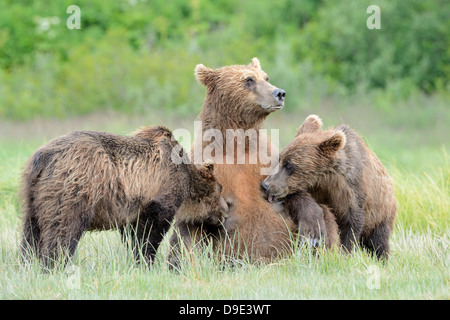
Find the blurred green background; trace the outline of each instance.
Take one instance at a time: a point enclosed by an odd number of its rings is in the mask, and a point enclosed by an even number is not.
[[[385,110],[395,109],[398,102],[416,100],[423,96],[439,96],[448,100],[450,65],[450,6],[448,1],[394,0],[365,1],[283,0],[279,1],[205,0],[129,0],[125,1],[84,0],[54,1],[0,0],[0,119],[26,120],[36,117],[66,117],[106,109],[112,109],[131,113],[161,110],[183,114],[198,113],[205,91],[194,81],[193,70],[198,62],[213,67],[231,64],[247,64],[253,56],[258,56],[275,85],[287,90],[286,111],[310,110],[327,99],[349,103],[362,100],[372,107]],[[367,7],[376,3],[381,9],[381,30],[370,30],[366,27]],[[65,23],[71,14],[65,11],[73,3],[81,8],[81,30],[69,30]]]
[[[273,84],[287,91],[286,107],[267,118],[266,127],[280,129],[281,148],[293,138],[296,129],[309,113],[319,114],[327,127],[345,122],[359,132],[385,163],[415,171],[445,163],[450,140],[450,5],[448,1],[395,0],[361,1],[301,0],[261,1],[221,0],[217,1],[195,0],[114,0],[50,1],[0,0],[0,141],[17,147],[17,141],[25,141],[25,145],[35,147],[58,135],[77,129],[88,129],[126,133],[141,125],[163,124],[172,129],[182,127],[192,130],[192,124],[201,107],[206,90],[196,82],[193,72],[198,62],[213,67],[235,64],[248,64],[253,56],[259,57]],[[366,12],[368,5],[377,4],[381,10],[381,29],[368,30],[366,23],[371,14]],[[67,29],[66,22],[71,15],[65,11],[74,3],[81,9],[81,29]]]

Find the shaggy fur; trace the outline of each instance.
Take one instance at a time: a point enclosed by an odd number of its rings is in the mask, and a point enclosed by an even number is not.
[[[283,203],[287,211],[292,217],[294,221],[298,226],[298,236],[302,243],[309,240],[310,244],[315,247],[324,242],[326,248],[336,248],[340,246],[339,231],[335,216],[334,216],[329,208],[325,205],[317,203],[307,191],[299,191],[288,195],[283,199]]]
[[[206,96],[199,117],[203,122],[203,130],[213,128],[223,131],[226,129],[259,129],[266,117],[271,113],[284,107],[284,95],[282,101],[275,99],[273,94],[275,90],[279,89],[269,83],[269,77],[261,68],[260,62],[257,58],[253,58],[251,64],[247,66],[241,65],[228,66],[217,69],[210,69],[201,64],[197,65],[195,69],[195,75],[200,84],[204,85],[207,90]]]
[[[319,117],[313,115],[308,117],[300,128],[296,137],[280,154],[280,170],[265,180],[267,194],[270,199],[274,200],[282,198],[289,194],[304,190],[308,191],[318,203],[325,204],[330,207],[335,215],[339,226],[341,242],[347,250],[351,251],[354,243],[360,242],[378,257],[387,257],[389,253],[389,237],[392,230],[397,208],[392,182],[386,170],[373,152],[369,150],[359,135],[345,125],[329,130],[321,130],[322,122]]]
[[[20,192],[22,201],[23,223],[23,240],[22,247],[25,254],[31,249],[45,265],[50,266],[59,259],[61,253],[72,256],[83,233],[89,230],[102,230],[117,228],[123,232],[129,224],[133,230],[131,236],[136,258],[140,258],[136,247],[140,246],[147,263],[152,261],[158,247],[176,212],[181,208],[181,218],[189,222],[200,221],[218,225],[223,217],[223,209],[220,204],[221,187],[213,177],[213,163],[208,163],[198,169],[192,164],[174,164],[171,159],[171,152],[178,143],[174,140],[170,131],[162,127],[149,127],[136,132],[134,136],[120,136],[102,132],[80,131],[56,138],[37,150],[30,158],[23,173]]]
[[[233,146],[227,146],[225,141],[220,141],[217,145],[223,147],[223,160],[221,165],[216,159],[214,174],[223,187],[222,195],[227,202],[229,207],[228,217],[225,223],[227,238],[222,233],[221,244],[231,243],[231,247],[226,248],[237,254],[248,254],[253,261],[260,260],[269,260],[278,256],[286,248],[290,247],[290,232],[294,230],[294,224],[291,217],[282,213],[281,215],[274,206],[262,198],[260,192],[260,185],[265,176],[261,175],[261,168],[265,166],[260,161],[257,152],[245,146],[245,164],[237,164],[236,158],[238,146],[235,142]],[[267,74],[262,70],[259,60],[254,58],[249,65],[228,66],[217,69],[211,69],[199,64],[195,69],[195,74],[199,83],[206,87],[206,96],[199,117],[202,122],[202,133],[209,129],[217,129],[226,137],[226,129],[255,129],[256,134],[253,138],[258,140],[260,134],[259,130],[262,123],[267,116],[273,112],[282,108],[284,104],[284,91],[270,84]],[[203,150],[212,143],[198,139],[194,143],[194,147]],[[188,235],[197,233],[194,226],[180,223],[179,228],[185,230],[189,229]],[[234,163],[225,160],[230,150],[234,152]],[[278,152],[267,138],[268,148],[272,154]],[[250,158],[258,159],[257,163],[252,165],[249,161]],[[174,236],[172,244],[178,243]]]

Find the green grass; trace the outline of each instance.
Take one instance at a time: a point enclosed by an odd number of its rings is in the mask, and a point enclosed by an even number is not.
[[[190,118],[169,117],[162,114],[147,122],[140,116],[135,118],[116,114],[60,121],[47,120],[30,123],[1,122],[0,155],[0,299],[450,299],[449,251],[450,237],[450,195],[449,190],[450,168],[447,150],[448,129],[438,125],[409,128],[398,134],[398,127],[406,124],[384,125],[382,130],[376,131],[386,120],[385,115],[370,116],[370,122],[355,119],[350,108],[333,111],[325,107],[313,111],[322,117],[326,127],[338,124],[333,115],[341,113],[346,122],[357,128],[383,161],[394,180],[396,197],[399,203],[399,211],[391,241],[391,257],[387,263],[381,263],[358,249],[351,255],[322,251],[318,257],[305,248],[299,248],[286,257],[268,265],[254,265],[247,262],[234,260],[224,264],[208,249],[183,257],[183,269],[179,272],[170,271],[165,261],[169,250],[167,237],[160,248],[155,265],[149,269],[135,264],[131,254],[121,242],[118,231],[87,233],[82,239],[71,265],[64,269],[55,269],[48,273],[42,272],[35,262],[24,265],[20,261],[18,249],[20,234],[19,208],[17,194],[19,178],[25,161],[38,146],[55,136],[78,128],[104,130],[119,133],[132,132],[137,126],[153,123],[164,123],[171,128],[184,127],[191,130],[194,115]],[[266,128],[280,128],[281,146],[285,145],[306,115],[279,114],[270,116]],[[432,136],[429,140],[424,139],[415,149],[410,147],[410,137],[426,135]]]
[[[169,270],[164,260],[167,250],[167,245],[160,250],[156,264],[150,269],[135,265],[130,254],[120,242],[118,232],[88,233],[81,243],[72,265],[63,270],[57,269],[45,274],[34,264],[25,266],[19,263],[15,245],[11,245],[17,235],[13,232],[2,239],[0,267],[2,275],[0,282],[0,298],[5,299],[211,299],[443,299],[449,299],[448,247],[449,239],[448,234],[438,235],[430,232],[416,233],[397,226],[392,239],[392,254],[388,263],[383,264],[371,258],[364,252],[358,250],[349,256],[341,253],[321,253],[319,257],[312,256],[306,248],[299,249],[290,256],[268,265],[254,265],[243,262],[223,265],[207,253],[194,251],[193,258],[184,257],[184,267],[180,273]],[[10,240],[6,246],[4,240]],[[379,283],[375,280],[378,275]]]

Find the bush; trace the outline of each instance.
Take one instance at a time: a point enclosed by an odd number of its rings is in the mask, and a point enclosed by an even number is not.
[[[368,4],[360,1],[328,1],[320,8],[316,19],[310,22],[299,34],[299,40],[295,46],[297,59],[311,59],[317,71],[330,76],[334,79],[343,83],[349,88],[353,88],[362,83],[368,88],[385,88],[390,81],[402,80],[429,93],[437,88],[449,85],[450,57],[450,20],[446,17],[450,16],[450,7],[442,1],[434,1],[424,2],[419,0],[407,1],[393,1],[381,0],[376,3],[381,8],[381,30],[369,30],[366,26],[366,21],[369,16],[366,12]]]
[[[72,0],[52,1],[0,0],[0,117],[24,119],[36,116],[68,116],[105,108],[127,111],[140,111],[152,108],[175,110],[185,113],[197,112],[204,93],[193,77],[193,69],[198,62],[213,67],[231,64],[247,64],[253,56],[258,56],[275,84],[288,92],[289,98],[287,109],[309,108],[330,96],[364,95],[373,90],[383,108],[392,108],[391,102],[408,98],[419,90],[429,93],[437,91],[444,92],[448,89],[450,69],[450,43],[449,6],[438,0],[425,3],[421,1],[380,0],[382,30],[367,30],[366,25],[368,3],[353,1],[307,0],[303,1],[285,0],[273,2],[226,0],[215,1],[197,0],[190,1],[136,0],[122,1],[80,0],[75,3],[81,8],[81,30],[70,30],[66,28],[67,7],[73,4]]]

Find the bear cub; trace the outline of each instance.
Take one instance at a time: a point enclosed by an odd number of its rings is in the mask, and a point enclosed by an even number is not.
[[[140,260],[139,247],[146,262],[151,263],[164,235],[168,230],[175,214],[183,207],[181,218],[186,221],[201,222],[216,226],[220,225],[226,213],[226,204],[220,195],[222,188],[213,175],[214,165],[210,161],[198,167],[185,161],[179,164],[172,161],[172,151],[177,150],[179,156],[188,157],[169,130],[163,127],[148,127],[138,131],[132,136],[121,136],[103,132],[85,131],[75,132],[56,138],[40,148],[31,156],[24,170],[21,183],[21,191],[23,222],[23,234],[22,249],[25,256],[30,254],[36,255],[45,266],[50,267],[56,262],[72,256],[84,231],[113,229],[119,229],[125,242],[129,236],[136,259]]]
[[[389,240],[397,210],[397,204],[394,194],[393,184],[385,168],[376,156],[365,144],[360,136],[346,125],[341,125],[334,129],[322,130],[322,121],[317,115],[310,115],[301,126],[295,138],[280,154],[280,166],[278,171],[266,178],[263,185],[269,200],[273,201],[297,192],[308,192],[318,204],[322,204],[330,207],[336,218],[339,229],[341,243],[348,251],[352,250],[354,244],[360,243],[379,258],[387,258],[389,253]]]

